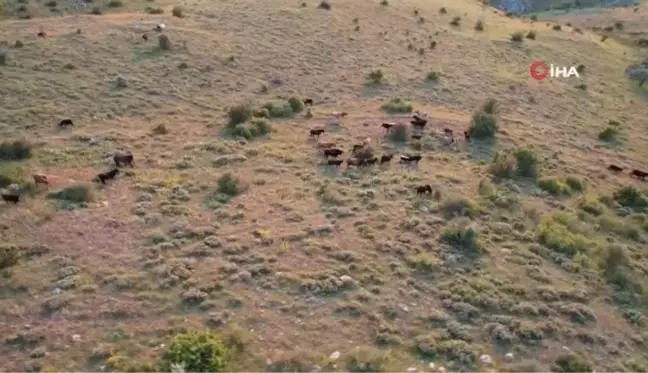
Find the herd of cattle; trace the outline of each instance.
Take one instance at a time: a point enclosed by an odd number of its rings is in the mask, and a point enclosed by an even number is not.
[[[371,141],[368,137],[360,144],[355,144],[351,150],[352,156],[346,160],[347,167],[369,167],[377,164],[384,165],[389,164],[394,157],[392,153],[383,154],[379,158],[375,156],[373,150],[370,146]],[[327,166],[340,167],[345,161],[338,158],[345,152],[332,142],[319,142],[320,136],[327,131],[322,128],[310,129],[310,137],[318,139],[317,148],[323,150],[323,154],[327,159]],[[119,168],[123,166],[133,167],[133,153],[118,153],[113,156],[114,166],[111,170],[97,174],[94,180],[106,185],[106,181],[114,179],[119,173]],[[410,123],[413,130],[411,138],[418,141],[424,136],[422,132],[428,122],[427,115],[416,111],[412,116]],[[2,190],[1,195],[4,202],[17,204],[20,200],[21,195],[19,191]],[[408,165],[412,164],[417,165],[422,158],[421,154],[402,154],[400,158],[399,164]],[[444,127],[441,139],[446,146],[457,142],[453,130]],[[51,185],[46,175],[35,174],[32,176],[35,184]],[[648,173],[634,168],[630,173],[631,176],[645,181]],[[427,184],[416,187],[417,194],[432,194],[432,187]],[[310,107],[314,105],[312,99],[306,99],[302,101],[308,108],[306,114],[307,119],[313,117]],[[385,122],[380,126],[385,129],[387,136],[398,124],[391,122]],[[75,125],[71,119],[63,119],[57,125],[62,128]],[[334,112],[333,117],[339,125],[340,119],[347,116],[347,112]],[[607,169],[617,173],[622,172],[625,168],[612,164]],[[472,127],[462,133],[466,142],[470,142]],[[39,37],[45,37],[44,32],[41,36],[39,32]]]
[[[113,179],[119,174],[119,167],[126,166],[133,167],[133,162],[134,158],[132,153],[127,153],[123,154],[119,153],[113,156],[113,160],[116,166],[108,171],[97,174],[94,180],[106,185],[106,181]],[[6,202],[10,202],[16,204],[20,201],[21,196],[20,191],[12,190],[13,191],[3,190],[1,193],[2,199]],[[50,181],[46,175],[40,174],[34,174],[32,175],[35,185],[43,184],[44,185],[50,185]],[[63,119],[58,124],[59,128],[64,128],[75,125],[71,119],[70,119]]]

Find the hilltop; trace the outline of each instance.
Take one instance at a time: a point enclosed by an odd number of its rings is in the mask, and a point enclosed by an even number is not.
[[[38,371],[153,370],[175,334],[207,328],[219,334],[233,351],[231,370],[302,371],[306,370],[403,371],[411,367],[421,371],[490,369],[515,371],[646,370],[645,331],[648,220],[646,184],[629,177],[630,168],[648,169],[646,89],[627,79],[623,69],[645,57],[626,35],[606,38],[569,18],[536,21],[512,17],[474,1],[371,1],[331,0],[326,10],[317,3],[290,0],[216,1],[207,2],[17,3],[6,1],[0,29],[4,65],[0,65],[0,186],[22,190],[21,203],[0,205],[1,320],[0,369]],[[318,126],[327,128],[320,141],[333,141],[348,154],[353,145],[369,137],[376,154],[419,152],[424,156],[417,169],[401,168],[396,157],[388,167],[327,169],[307,132]],[[405,121],[405,113],[393,115],[380,108],[396,98],[431,116],[422,140],[390,141],[379,124],[385,121]],[[489,111],[499,126],[494,141],[475,139],[448,147],[433,133],[449,127],[459,134],[468,128],[477,110]],[[581,79],[538,81],[529,78],[529,63],[539,59],[564,66],[581,65]],[[96,174],[109,169],[115,151],[132,151],[136,162],[104,186],[92,181]],[[259,118],[233,128],[227,115],[242,105],[261,114],[275,113],[282,118]],[[292,97],[314,99],[313,118],[307,119]],[[171,48],[163,49],[153,28],[162,22]],[[48,174],[52,186],[33,186],[31,173]],[[432,196],[417,196],[414,189],[423,183],[433,186]],[[332,112],[349,112],[339,125],[330,124]],[[618,175],[605,169],[611,162],[628,168]],[[60,130],[55,124],[70,117],[75,126]],[[644,4],[631,15],[639,22],[647,12]],[[367,82],[379,69],[381,82]],[[493,363],[481,361],[483,353],[492,357]]]

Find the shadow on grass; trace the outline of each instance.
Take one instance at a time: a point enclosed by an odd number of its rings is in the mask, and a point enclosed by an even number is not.
[[[484,161],[489,162],[493,159],[495,152],[497,143],[496,139],[486,139],[482,140],[473,139],[468,143],[468,147],[467,149],[469,154],[472,159]]]

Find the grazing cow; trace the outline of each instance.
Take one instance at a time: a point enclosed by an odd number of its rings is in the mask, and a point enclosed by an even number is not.
[[[308,106],[312,106],[314,103],[312,99],[304,99],[303,101],[304,105]]]
[[[386,123],[382,123],[381,127],[385,129],[387,133],[388,132],[389,132],[393,126],[394,127],[396,124],[397,123],[388,122],[384,122]]]
[[[328,165],[331,166],[339,167],[344,161],[340,159],[329,159],[328,161]]]
[[[36,185],[41,184],[49,185],[49,182],[46,175],[36,174],[32,174],[33,178]]]
[[[40,38],[44,38],[46,37],[46,33],[45,32],[41,30],[41,32],[40,30],[37,34],[37,36]]]
[[[165,28],[166,27],[165,24],[161,23],[163,24],[159,24],[153,29],[158,32],[162,32]]]
[[[427,120],[421,119],[417,117],[413,120],[409,122],[413,125],[411,126],[423,128],[426,126],[427,122]]]
[[[629,174],[632,176],[642,180],[643,181],[645,181],[648,176],[648,172],[640,171],[642,170],[633,169],[631,173]]]
[[[391,154],[384,154],[386,155],[382,155],[380,159],[380,164],[389,163],[393,157],[395,155]]]
[[[317,144],[317,148],[322,149],[329,149],[335,147],[335,143],[331,142],[325,143],[320,142]]]
[[[422,138],[422,134],[412,134],[411,137],[412,139],[419,140]]]
[[[623,168],[619,166],[612,164],[608,166],[608,169],[614,172],[619,172],[623,171]]]
[[[378,161],[379,159],[376,157],[372,157],[371,159],[367,159],[366,161],[367,165],[375,165]]]
[[[101,173],[97,175],[97,179],[103,184],[106,184],[106,180],[110,180],[115,178],[115,176],[119,173],[119,169],[115,168],[107,172]]]
[[[347,159],[347,167],[354,166],[360,166],[363,162],[360,160],[356,158],[351,158]]]
[[[467,131],[465,131],[463,132],[465,140],[468,141],[469,141],[471,136],[469,132]]]
[[[6,203],[11,202],[15,204],[19,203],[20,195],[11,193],[2,192],[2,198]]]
[[[148,41],[149,38],[147,34],[146,33],[142,35],[143,40]]]
[[[432,189],[430,185],[429,184],[425,184],[427,185],[424,185],[417,187],[417,195],[426,194],[432,194]]]
[[[399,163],[406,164],[412,163],[418,164],[418,163],[422,158],[422,156],[420,155],[401,155]]]
[[[443,130],[444,134],[450,136],[454,136],[453,131],[453,130],[448,128],[444,128]]]
[[[113,158],[114,161],[117,167],[121,167],[122,164],[126,166],[134,167],[133,166],[133,155],[129,153],[130,154],[115,154]]]
[[[77,29],[76,33],[79,34],[83,33],[82,32],[82,30],[81,29]]]
[[[323,129],[313,129],[311,130],[310,131],[310,136],[315,136],[319,138],[320,135],[326,131]]]
[[[334,157],[334,158],[344,153],[343,150],[335,148],[331,148],[333,149],[328,149],[324,150],[324,155],[328,157]]]
[[[62,119],[58,124],[59,127],[63,127],[72,126],[74,125],[72,120],[70,119]]]

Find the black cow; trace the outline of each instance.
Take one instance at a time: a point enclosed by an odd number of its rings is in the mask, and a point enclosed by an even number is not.
[[[320,135],[326,131],[323,129],[313,129],[311,130],[310,131],[310,136],[315,136],[319,138]]]
[[[19,202],[20,196],[21,195],[9,193],[2,192],[2,198],[6,203],[11,202],[15,204],[16,204]]]
[[[385,122],[386,123],[382,123],[381,127],[384,128],[388,133],[391,129],[391,128],[395,126],[395,123]]]
[[[106,184],[106,181],[109,180],[114,179],[117,174],[118,174],[120,169],[116,168],[107,172],[101,173],[97,175],[97,179],[103,184]]]
[[[432,194],[432,189],[430,185],[429,184],[425,184],[427,185],[424,185],[417,187],[417,195],[426,194]]]
[[[134,159],[133,155],[129,153],[130,154],[118,154],[114,155],[113,159],[117,167],[121,167],[122,164],[126,166],[134,167],[133,166],[133,159]]]
[[[645,181],[646,177],[648,177],[648,172],[646,172],[639,170],[635,169],[629,174],[632,176],[642,180],[643,181]]]
[[[345,160],[337,159],[329,159],[328,161],[328,165],[331,166],[339,167],[344,161]]]
[[[324,155],[328,157],[337,157],[342,154],[344,153],[343,150],[335,148],[331,148],[333,149],[325,149],[324,151]]]
[[[63,127],[72,126],[74,125],[72,120],[70,119],[62,119],[58,124],[59,127]]]
[[[308,106],[312,106],[314,103],[312,99],[304,99],[303,101],[304,105]]]
[[[623,171],[623,168],[619,166],[612,164],[608,166],[608,169],[614,172],[619,172]]]
[[[386,154],[381,156],[380,161],[381,164],[388,163],[390,162],[394,155],[392,154]]]

